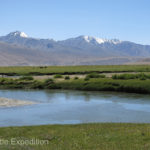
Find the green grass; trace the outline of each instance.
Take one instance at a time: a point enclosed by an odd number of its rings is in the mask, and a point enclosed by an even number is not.
[[[30,139],[48,140],[50,144],[40,145],[26,145],[22,146],[16,145],[0,145],[0,149],[5,150],[41,150],[149,150],[150,148],[150,124],[129,124],[123,123],[125,124],[115,123],[104,123],[100,124],[96,123],[98,124],[92,124],[70,125],[48,125],[44,126],[12,127],[0,128],[0,137],[1,139],[10,141],[11,138],[15,138],[18,140],[32,140]]]
[[[130,79],[126,80],[106,78],[88,78],[88,80],[82,79],[74,80],[74,79],[59,81],[51,79],[41,80],[25,80],[6,78],[0,78],[0,88],[3,89],[61,89],[76,90],[95,91],[111,91],[122,92],[135,93],[146,94],[150,94],[150,81],[149,79],[145,80],[137,79]]]
[[[150,94],[150,80],[142,80],[138,79],[128,80],[114,80],[110,78],[98,78],[94,79],[90,79],[86,80],[82,79],[74,80],[67,81],[57,82],[53,84],[49,85],[49,88],[62,89],[82,90],[89,91],[113,91],[120,92],[137,93],[146,94]]]
[[[54,66],[36,67],[32,66],[20,67],[0,67],[0,74],[13,75],[39,75],[56,74],[85,74],[93,72],[105,73],[110,72],[110,73],[113,72],[150,72],[150,65],[112,65],[114,66],[108,65],[110,66]]]
[[[150,74],[140,73],[136,74],[116,74],[112,76],[112,79],[120,79],[124,80],[133,79],[139,79],[143,80],[150,79]]]

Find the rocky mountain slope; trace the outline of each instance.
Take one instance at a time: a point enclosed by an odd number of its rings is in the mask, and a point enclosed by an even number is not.
[[[115,39],[110,40],[97,38],[88,36],[81,36],[61,41],[56,41],[52,39],[40,39],[29,37],[23,32],[18,31],[7,34],[8,35],[0,37],[0,66],[11,65],[67,65],[98,65],[121,64],[133,62],[145,58],[150,57],[150,45],[142,45],[131,42],[126,41],[122,41]]]

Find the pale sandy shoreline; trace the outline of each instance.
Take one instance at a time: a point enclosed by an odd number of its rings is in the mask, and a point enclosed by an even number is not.
[[[36,103],[31,101],[27,101],[19,100],[11,99],[0,97],[0,107],[11,107],[22,106],[36,104]]]

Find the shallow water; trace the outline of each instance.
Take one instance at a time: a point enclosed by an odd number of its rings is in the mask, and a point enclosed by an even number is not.
[[[150,95],[128,94],[123,93],[103,92],[94,92],[76,91],[54,90],[50,91],[38,90],[0,90],[0,97],[10,98],[13,99],[34,101],[38,103],[33,105],[15,107],[7,108],[6,107],[0,108],[0,126],[14,126],[31,125],[54,124],[70,124],[82,123],[105,122],[123,122],[150,123]]]

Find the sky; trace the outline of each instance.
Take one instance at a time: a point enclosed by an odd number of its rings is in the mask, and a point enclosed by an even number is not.
[[[25,32],[29,36],[39,38],[52,38],[56,40],[62,40],[73,37],[76,37],[80,35],[86,35],[109,39],[117,39],[136,42],[137,43],[146,44],[150,44],[150,0],[0,0],[0,35],[5,35],[10,32],[18,30]]]

